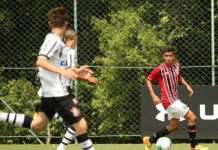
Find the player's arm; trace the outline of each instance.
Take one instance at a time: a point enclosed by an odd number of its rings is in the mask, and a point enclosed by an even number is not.
[[[65,69],[58,67],[48,61],[48,59],[52,57],[56,52],[56,50],[61,48],[62,47],[62,43],[58,41],[57,37],[53,35],[47,35],[44,42],[41,47],[40,50],[39,55],[36,62],[36,66],[40,67],[54,73],[60,74],[70,79],[74,80],[78,78],[78,76],[74,68]]]
[[[146,83],[149,93],[152,98],[153,103],[156,105],[160,103],[160,99],[156,94],[154,91],[152,84],[152,83],[153,82],[148,79],[146,79]]]
[[[45,69],[51,72],[57,73],[68,78],[72,80],[82,80],[95,84],[97,83],[97,79],[90,75],[94,72],[93,71],[89,69],[89,68],[85,66],[86,67],[75,68],[73,67],[66,69],[61,68],[54,65],[49,62],[46,57],[42,56],[38,56],[36,63],[37,66]]]
[[[150,95],[152,98],[153,103],[156,105],[160,103],[160,99],[156,94],[154,91],[152,84],[152,81],[157,80],[157,79],[160,75],[160,68],[158,67],[154,69],[153,70],[148,76],[146,80],[146,84]]]
[[[44,56],[38,56],[36,63],[37,66],[45,69],[51,72],[58,73],[56,74],[61,74],[61,75],[73,80],[76,80],[78,77],[76,70],[73,68],[64,69],[56,66],[50,63],[46,57]]]
[[[193,94],[194,93],[192,88],[181,75],[179,78],[180,84],[185,86],[189,93],[190,98]]]

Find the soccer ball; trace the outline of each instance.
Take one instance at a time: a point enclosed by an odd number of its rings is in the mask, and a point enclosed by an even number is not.
[[[171,150],[171,147],[172,143],[170,139],[166,137],[161,137],[161,139],[160,137],[156,143],[156,149],[159,150]]]

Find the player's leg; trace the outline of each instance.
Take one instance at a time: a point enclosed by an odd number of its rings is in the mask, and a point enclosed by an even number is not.
[[[61,143],[58,145],[57,150],[64,150],[67,145],[69,145],[72,141],[76,139],[76,133],[74,128],[70,127],[68,127],[66,132],[63,138],[62,139]]]
[[[63,138],[61,143],[57,148],[57,150],[65,150],[67,145],[71,143],[72,139],[76,138],[76,139],[78,143],[79,145],[80,143],[81,149],[90,150],[94,150],[93,144],[91,140],[92,139],[89,139],[87,132],[87,124],[85,119],[84,118],[80,118],[82,119],[77,122],[78,123],[73,124],[71,128],[76,129],[75,130],[75,131],[71,129],[71,131],[70,129],[69,131],[70,127],[68,127],[68,130],[66,133],[64,138]]]
[[[165,127],[156,132],[149,137],[145,137],[143,138],[143,142],[148,145],[148,147],[154,143],[156,143],[156,142],[159,138],[167,135],[171,133],[172,132],[176,131],[179,127],[179,119],[174,118],[170,120],[168,125]]]
[[[45,98],[42,98],[41,102],[38,106],[37,104],[36,111],[37,112],[34,116],[34,118],[28,116],[24,114],[11,113],[1,112],[0,113],[0,121],[3,122],[7,122],[18,126],[27,128],[32,129],[32,130],[37,132],[42,130],[46,127],[48,122],[48,118],[52,118],[54,114],[54,110],[52,109],[53,105],[48,101],[45,101]]]
[[[16,125],[20,127],[29,128],[29,129],[31,128],[32,118],[33,117],[30,117],[24,114],[13,113],[1,112],[0,113],[0,122],[5,122]]]
[[[47,125],[49,121],[53,117],[55,113],[55,108],[54,110],[55,105],[53,103],[53,99],[49,98],[46,98],[42,97],[41,99],[41,103],[37,105],[36,105],[35,109],[36,113],[34,115],[33,120],[31,124],[31,129],[36,132],[42,131],[42,130],[46,129]]]
[[[189,111],[186,115],[185,117],[188,123],[188,132],[190,140],[191,146],[193,148],[197,145],[196,136],[197,129],[196,128],[196,116],[190,109]]]
[[[74,127],[77,134],[77,137],[76,138],[78,143],[80,144],[81,148],[81,149],[86,150],[94,150],[93,144],[91,139],[88,137],[87,128],[87,123],[85,119],[83,118],[78,122],[73,125],[73,127]]]
[[[31,124],[31,128],[34,132],[38,132],[42,131],[46,128],[49,121],[49,120],[45,113],[43,112],[37,112],[34,116]]]
[[[186,121],[187,119],[188,125],[188,131],[190,142],[190,144],[191,150],[195,150],[208,149],[206,148],[197,146],[198,142],[197,144],[196,135],[197,131],[196,126],[196,116],[190,109],[186,115],[185,116]]]
[[[34,119],[33,119],[30,117],[24,114],[10,113],[1,112],[0,115],[0,121],[6,122],[16,125],[20,127],[23,127],[31,129],[34,131],[40,131],[44,129],[46,127],[47,123],[47,118],[43,113],[39,113],[34,116]]]
[[[180,102],[178,101],[176,102],[175,102],[168,107],[166,111],[167,111],[168,119],[170,120],[168,126],[167,126],[156,132],[151,136],[150,137],[146,136],[143,138],[143,142],[145,145],[145,150],[149,150],[150,149],[152,144],[156,142],[159,138],[167,135],[171,132],[175,131],[179,127],[179,123],[180,113],[178,111],[178,107],[180,106]]]
[[[78,143],[79,145],[80,143],[81,148],[87,150],[94,150],[94,148],[92,142],[89,138],[87,132],[87,124],[86,120],[82,117],[80,112],[77,100],[71,96],[69,96],[69,97],[60,103],[60,104],[62,107],[59,112],[58,112],[66,123],[75,129],[76,133],[76,139]],[[63,150],[66,148],[64,147],[63,147]]]
[[[190,109],[186,115],[185,116],[186,121],[187,119],[188,125],[188,131],[190,142],[190,144],[191,150],[208,150],[208,148],[203,146],[198,145],[196,138],[197,129],[196,128],[196,121],[197,119],[195,114],[194,114]]]
[[[76,134],[75,129],[71,128],[73,127],[68,127],[67,130],[64,135],[61,142],[57,147],[57,150],[61,150],[66,149],[64,148],[74,140],[76,139]],[[56,119],[61,122],[63,122],[63,119],[57,112],[54,117],[54,119]]]
[[[63,107],[62,109],[66,111],[61,111],[60,109],[60,114],[58,113],[56,113],[55,118],[60,119],[60,117],[62,121],[64,120],[69,126],[68,127],[66,132],[63,138],[62,139],[61,143],[57,146],[57,150],[65,150],[67,146],[68,145],[74,140],[76,140],[76,134],[75,129],[72,127],[73,126],[68,124],[73,124],[71,123],[67,123],[66,119],[67,121],[68,119],[72,120],[72,112],[70,112],[72,107],[72,106],[76,106],[77,108],[78,103],[76,99],[75,98],[74,100],[72,96],[68,96],[70,97],[68,98],[64,101],[59,104],[61,108],[62,107]],[[61,116],[65,116],[64,118]],[[71,100],[73,99],[73,101]]]

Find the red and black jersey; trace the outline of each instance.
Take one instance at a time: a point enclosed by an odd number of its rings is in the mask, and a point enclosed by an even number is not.
[[[172,65],[166,65],[164,62],[162,65],[161,63],[158,67],[154,68],[152,72],[148,75],[147,79],[151,81],[153,81],[155,80],[159,82],[161,93],[161,101],[166,110],[174,101],[178,100],[178,91],[177,87],[181,80],[180,69],[180,64],[178,63],[176,63]]]

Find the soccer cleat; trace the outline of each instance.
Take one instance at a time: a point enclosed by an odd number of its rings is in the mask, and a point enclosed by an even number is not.
[[[145,150],[151,150],[152,143],[149,141],[149,137],[147,136],[146,135],[143,139],[143,142],[145,146]]]
[[[209,150],[209,148],[204,146],[198,145],[194,148],[189,149],[192,150]]]

